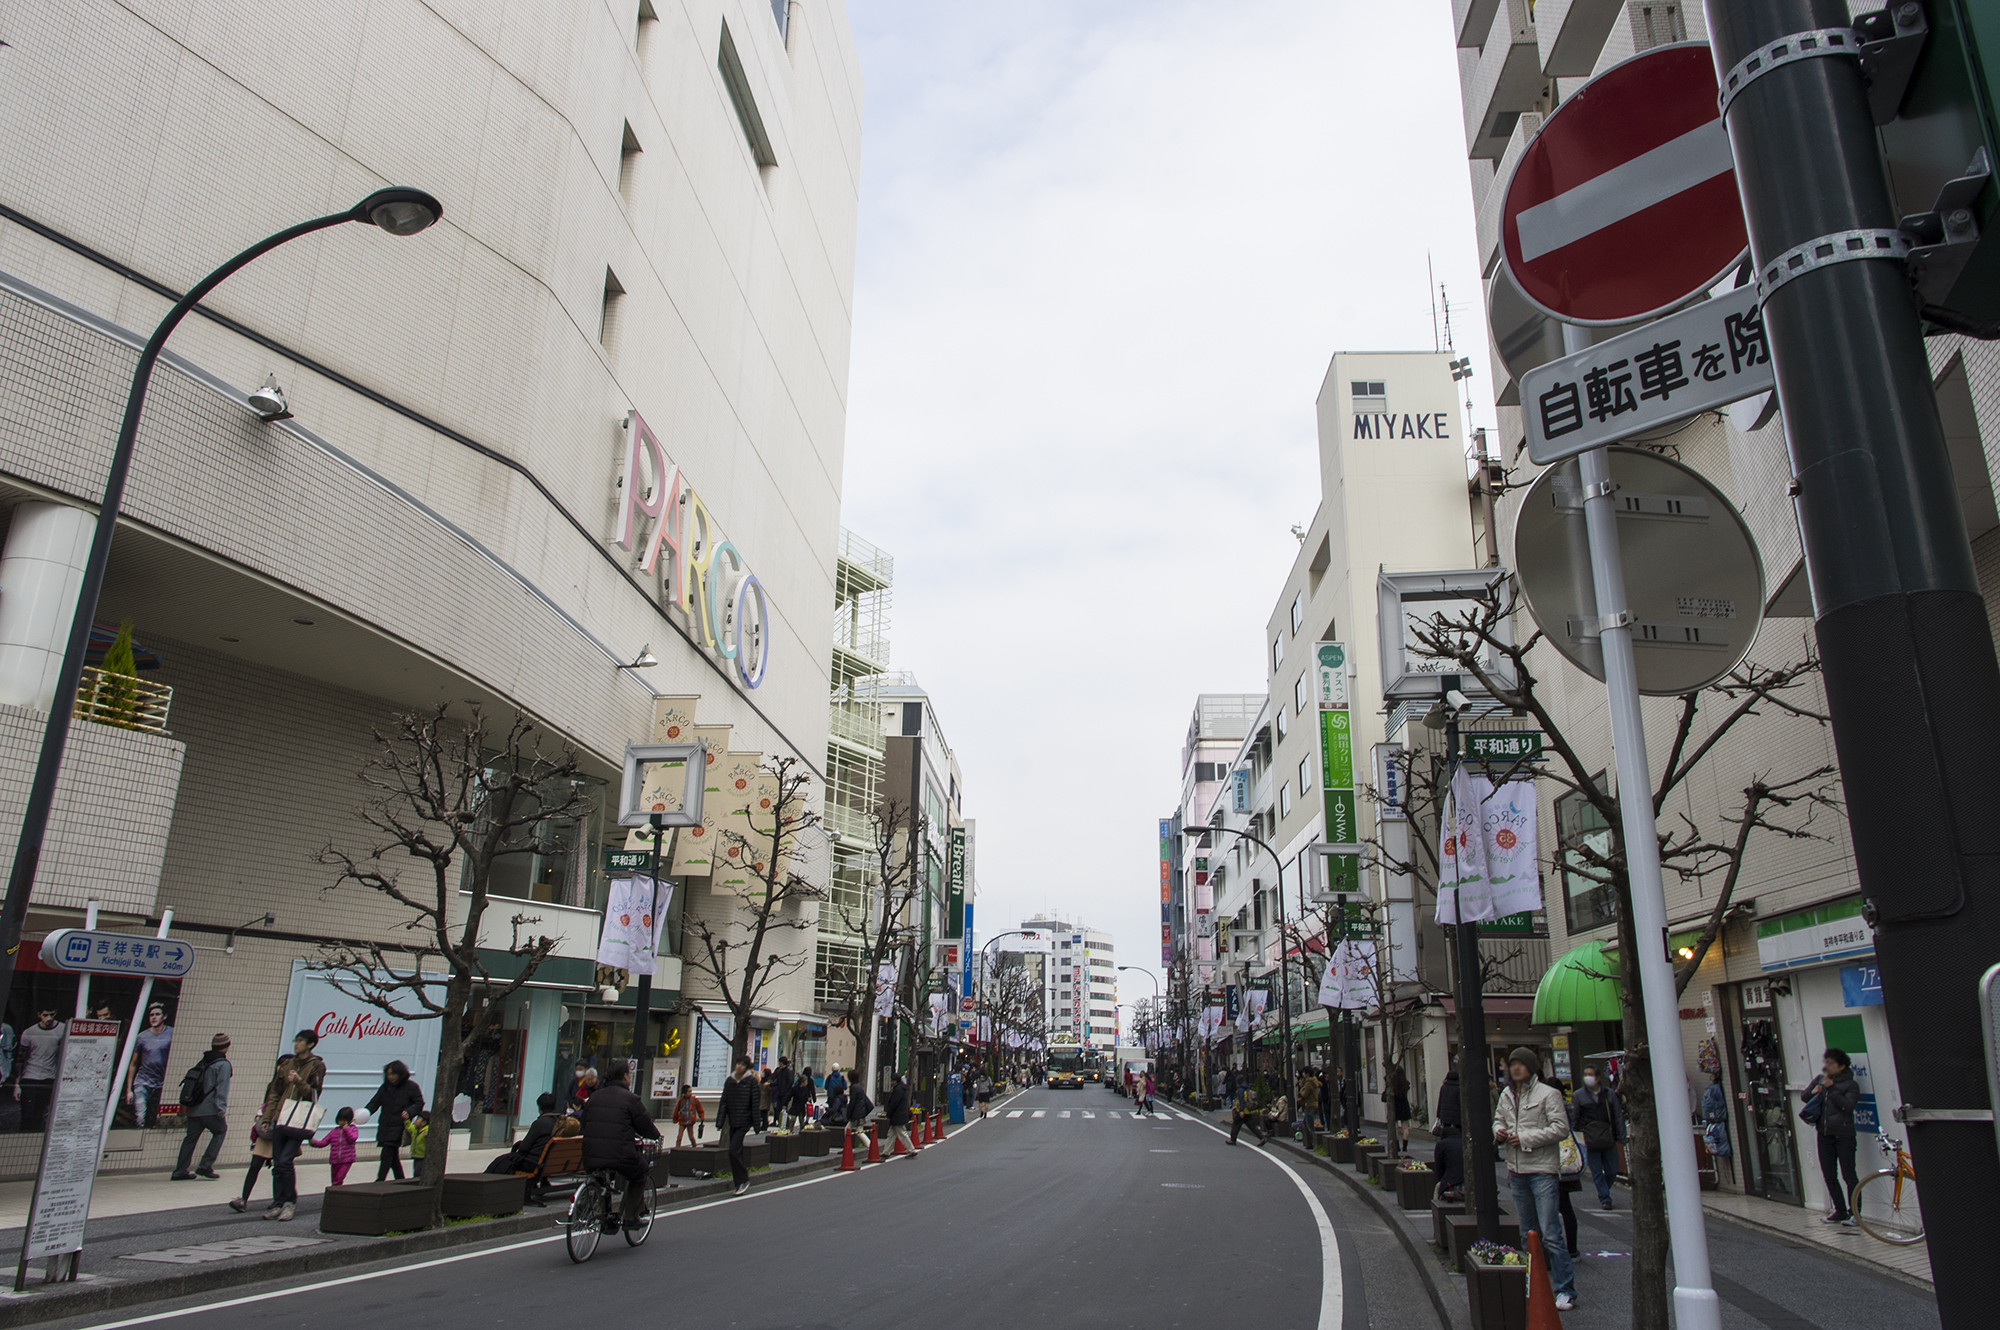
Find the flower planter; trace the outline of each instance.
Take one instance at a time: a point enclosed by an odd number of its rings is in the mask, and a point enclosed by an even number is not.
[[[771,1146],[768,1142],[753,1144],[746,1142],[742,1152],[745,1164],[748,1169],[754,1170],[767,1167],[773,1162]],[[727,1153],[725,1149],[724,1154],[723,1171],[727,1171]]]
[[[1337,1164],[1350,1165],[1353,1161],[1353,1142],[1351,1138],[1337,1137],[1328,1137],[1326,1143],[1331,1161]]]
[[[1421,1211],[1428,1206],[1434,1193],[1438,1174],[1428,1169],[1417,1171],[1399,1169],[1396,1174],[1396,1188],[1400,1209]]]
[[[705,1146],[673,1148],[669,1154],[669,1174],[676,1177],[712,1177],[729,1174],[728,1152],[722,1144]]]
[[[1448,1217],[1447,1221],[1449,1240],[1448,1250],[1450,1268],[1464,1272],[1467,1264],[1466,1251],[1478,1238],[1477,1216],[1466,1214]],[[1521,1243],[1519,1224],[1502,1219],[1498,1227],[1498,1240],[1502,1245],[1519,1247]]]
[[[1385,1191],[1394,1192],[1396,1187],[1395,1175],[1400,1169],[1401,1159],[1384,1154],[1375,1156],[1371,1161],[1370,1176],[1372,1183]]]
[[[1493,1265],[1468,1257],[1465,1272],[1472,1330],[1527,1330],[1527,1266]]]
[[[838,1141],[841,1133],[832,1129],[815,1128],[802,1131],[799,1135],[799,1153],[801,1157],[821,1157],[830,1154]]]
[[[1385,1147],[1381,1144],[1361,1144],[1357,1142],[1353,1147],[1353,1160],[1355,1171],[1366,1176],[1371,1173],[1371,1162],[1374,1157],[1382,1153]]]
[[[1467,1212],[1464,1202],[1454,1202],[1450,1203],[1434,1200],[1430,1202],[1433,1218],[1433,1242],[1440,1251],[1450,1252],[1451,1245],[1447,1222],[1454,1216],[1462,1216]]]
[[[765,1145],[769,1152],[769,1161],[773,1164],[795,1163],[800,1158],[802,1141],[798,1135],[790,1134],[780,1135],[774,1134],[767,1138]]]
[[[443,1216],[453,1219],[516,1214],[524,1207],[526,1177],[507,1174],[488,1174],[483,1173],[449,1174],[445,1177],[441,1202]]]
[[[421,1229],[429,1225],[432,1209],[432,1197],[427,1189],[396,1182],[354,1184],[325,1190],[319,1228],[322,1232],[371,1236]],[[517,1195],[515,1208],[519,1209],[520,1201]]]

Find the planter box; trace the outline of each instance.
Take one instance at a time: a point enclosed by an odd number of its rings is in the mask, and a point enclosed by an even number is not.
[[[1373,1156],[1370,1167],[1370,1177],[1373,1184],[1384,1190],[1394,1192],[1396,1185],[1394,1174],[1400,1170],[1400,1159],[1384,1154]]]
[[[430,1223],[433,1199],[427,1189],[396,1182],[354,1184],[325,1190],[319,1228],[322,1232],[368,1236],[422,1229]],[[515,1208],[520,1209],[520,1199],[517,1194]]]
[[[829,1155],[838,1143],[841,1133],[835,1130],[819,1128],[805,1130],[799,1134],[799,1156],[804,1157],[821,1157]]]
[[[1438,1174],[1428,1169],[1419,1172],[1399,1169],[1396,1175],[1396,1187],[1399,1204],[1401,1209],[1420,1211],[1428,1207],[1435,1190]]]
[[[1450,1248],[1450,1238],[1448,1228],[1448,1220],[1455,1216],[1463,1216],[1466,1212],[1466,1206],[1463,1202],[1449,1203],[1432,1200],[1431,1205],[1433,1220],[1433,1243],[1441,1251],[1449,1252]]]
[[[800,1157],[802,1142],[797,1134],[768,1137],[765,1144],[772,1164],[796,1163]]]
[[[668,1158],[670,1176],[677,1177],[727,1176],[730,1172],[726,1147],[718,1145],[692,1147],[676,1147],[670,1150]]]
[[[1527,1330],[1527,1266],[1491,1265],[1468,1259],[1465,1263],[1471,1330]]]
[[[523,1209],[526,1179],[519,1176],[499,1174],[470,1173],[447,1175],[444,1180],[441,1211],[446,1218],[466,1218],[515,1214]]]
[[[1351,1165],[1353,1161],[1353,1138],[1328,1137],[1326,1143],[1331,1161],[1337,1164]]]
[[[1464,1272],[1468,1263],[1465,1256],[1466,1252],[1478,1238],[1477,1216],[1466,1214],[1449,1217],[1446,1222],[1449,1237],[1448,1258],[1450,1268]],[[1498,1227],[1498,1241],[1503,1245],[1519,1248],[1522,1244],[1518,1224],[1502,1219]]]
[[[1364,1145],[1356,1143],[1353,1148],[1354,1169],[1358,1173],[1368,1175],[1371,1170],[1370,1161],[1385,1150],[1382,1144]]]
[[[746,1168],[753,1170],[769,1166],[772,1162],[771,1144],[768,1142],[753,1144],[746,1142],[742,1152]],[[723,1150],[722,1172],[728,1172],[727,1151]]]

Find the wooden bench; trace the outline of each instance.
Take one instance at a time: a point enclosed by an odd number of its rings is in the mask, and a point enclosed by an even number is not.
[[[534,1168],[517,1170],[515,1176],[529,1178],[528,1187],[540,1189],[544,1194],[553,1180],[578,1177],[583,1174],[582,1159],[582,1136],[578,1134],[564,1137],[553,1137],[546,1143]]]

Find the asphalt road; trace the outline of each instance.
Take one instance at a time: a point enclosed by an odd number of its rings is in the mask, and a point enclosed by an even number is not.
[[[1030,1090],[998,1105],[994,1115],[918,1156],[853,1174],[833,1174],[664,1213],[641,1249],[609,1237],[586,1266],[572,1265],[557,1233],[429,1258],[71,1321],[75,1326],[188,1325],[207,1330],[268,1330],[386,1323],[431,1329],[671,1323],[748,1330],[971,1325],[1166,1330],[1244,1323],[1309,1330],[1437,1330],[1437,1317],[1400,1243],[1342,1182],[1247,1144],[1233,1147],[1211,1127],[1174,1111],[1134,1120],[1128,1102],[1095,1085],[1075,1091]]]

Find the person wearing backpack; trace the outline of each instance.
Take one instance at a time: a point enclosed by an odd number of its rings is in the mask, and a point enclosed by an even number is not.
[[[185,1132],[176,1167],[170,1175],[171,1180],[220,1179],[215,1166],[226,1131],[227,1098],[233,1068],[226,1055],[232,1041],[226,1033],[218,1033],[212,1039],[210,1049],[184,1075],[178,1092],[185,1122]],[[197,1170],[191,1172],[190,1167],[199,1138],[206,1131],[210,1138]]]

